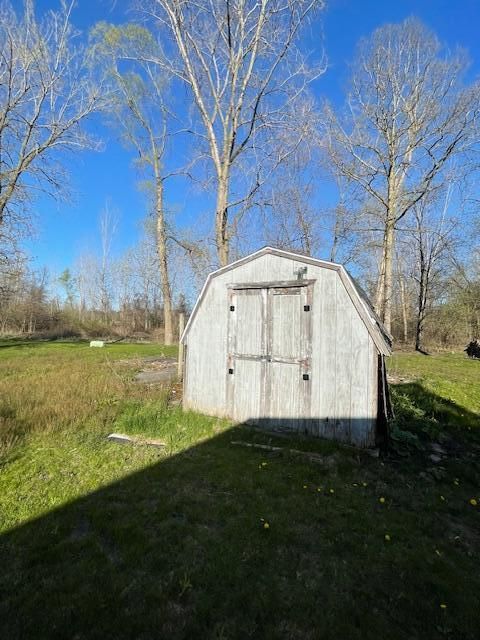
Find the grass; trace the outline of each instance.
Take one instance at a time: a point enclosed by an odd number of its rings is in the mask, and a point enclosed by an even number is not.
[[[402,380],[393,391],[397,414],[395,450],[379,461],[325,441],[292,438],[293,446],[324,454],[324,464],[232,445],[231,440],[291,445],[244,427],[232,427],[228,422],[184,412],[170,405],[168,394],[130,382],[142,356],[161,352],[159,345],[114,345],[99,351],[75,343],[0,347],[0,392],[3,424],[10,435],[5,441],[0,478],[0,637],[9,639],[182,638],[380,638],[399,639],[424,638],[477,639],[479,634],[480,575],[478,571],[480,540],[480,506],[469,503],[474,497],[480,505],[479,424],[480,365],[455,354],[427,357],[399,353],[391,360],[391,371]],[[156,436],[167,441],[166,450],[109,443],[104,436],[112,430]],[[448,454],[439,465],[430,460],[430,442],[440,443]]]
[[[464,353],[436,354],[432,356],[426,356],[416,353],[397,353],[391,359],[389,370],[393,375],[401,375],[408,378],[419,381],[426,390],[439,397],[443,401],[450,401],[460,408],[465,408],[465,416],[472,413],[480,414],[480,369],[478,360],[466,358]]]
[[[0,455],[32,433],[66,430],[70,432],[81,426],[99,428],[111,422],[129,399],[148,400],[151,395],[149,389],[131,383],[133,375],[141,366],[139,358],[158,354],[175,355],[177,348],[146,344],[115,344],[102,349],[91,349],[86,342],[28,342],[0,341]],[[123,359],[129,359],[132,366],[116,366]]]

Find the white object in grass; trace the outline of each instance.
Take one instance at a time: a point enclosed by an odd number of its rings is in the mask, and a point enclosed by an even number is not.
[[[160,447],[164,447],[167,445],[164,441],[156,439],[145,438],[142,436],[129,435],[117,433],[112,433],[107,436],[108,440],[119,443],[124,444],[134,444],[151,446]]]

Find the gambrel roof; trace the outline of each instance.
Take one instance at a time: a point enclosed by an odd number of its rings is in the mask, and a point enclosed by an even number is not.
[[[314,258],[300,254],[270,247],[265,247],[209,274],[195,305],[181,338],[184,343],[200,306],[205,296],[212,279],[218,276],[265,255],[270,254],[293,261],[325,268],[338,272],[340,278],[353,304],[366,327],[380,353],[390,355],[392,351],[392,337],[386,330],[376,313],[367,295],[345,268],[340,264]]]

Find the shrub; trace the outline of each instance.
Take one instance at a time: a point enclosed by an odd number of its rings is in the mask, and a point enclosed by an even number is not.
[[[476,339],[470,342],[467,346],[464,351],[467,353],[468,357],[475,359],[480,359],[480,342]]]

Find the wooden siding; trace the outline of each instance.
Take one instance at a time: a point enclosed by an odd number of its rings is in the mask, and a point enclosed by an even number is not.
[[[310,379],[311,391],[305,428],[312,434],[365,446],[374,445],[377,394],[376,383],[376,362],[378,348],[353,302],[351,296],[337,270],[308,263],[307,280],[312,281],[309,312],[312,325]],[[244,360],[234,375],[243,380],[245,386],[232,397],[230,366],[228,355],[234,346],[229,343],[229,326],[236,314],[229,311],[232,304],[232,284],[245,283],[289,282],[296,279],[296,271],[306,263],[265,252],[254,259],[242,262],[232,269],[227,269],[212,278],[204,294],[186,338],[187,349],[184,396],[184,407],[213,415],[231,417],[233,405],[236,420],[245,421],[260,411],[262,388],[262,372]],[[305,411],[296,401],[288,403],[288,390],[298,375],[291,369],[279,369],[275,378],[279,393],[274,400],[276,414],[284,410],[285,423]],[[259,341],[261,328],[249,325],[249,313],[242,320],[245,343]],[[290,343],[288,324],[290,320],[285,316],[285,333],[282,339],[287,350],[295,348]],[[286,399],[284,409],[280,404],[284,395]],[[280,313],[289,315],[283,307]],[[273,338],[276,345],[281,337]]]

